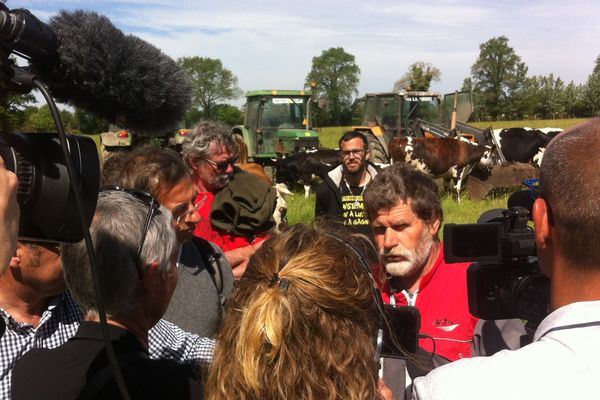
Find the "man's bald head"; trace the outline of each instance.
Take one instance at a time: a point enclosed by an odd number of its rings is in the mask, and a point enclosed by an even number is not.
[[[600,267],[600,196],[600,118],[596,118],[570,128],[554,138],[546,149],[540,169],[540,192],[547,202],[550,212],[550,222],[556,230],[567,261],[576,268],[587,270]]]

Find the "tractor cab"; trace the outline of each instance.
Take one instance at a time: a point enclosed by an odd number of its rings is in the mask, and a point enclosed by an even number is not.
[[[293,153],[301,149],[318,148],[318,133],[311,129],[310,117],[311,95],[303,90],[266,90],[264,91],[252,91],[247,93],[245,121],[243,126],[237,126],[233,128],[234,134],[241,135],[248,148],[249,156],[257,162],[261,162],[275,157],[279,154],[288,154]]]

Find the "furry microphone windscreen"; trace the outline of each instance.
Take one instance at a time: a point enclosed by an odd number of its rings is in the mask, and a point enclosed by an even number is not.
[[[73,12],[63,11],[51,19],[50,24],[58,39],[58,62],[55,66],[43,65],[33,65],[56,99],[81,108],[110,122],[116,122],[138,134],[148,136],[164,135],[179,125],[190,105],[191,99],[191,85],[186,74],[174,61],[152,45],[134,36],[126,35],[114,26],[109,19],[96,13],[78,10]]]

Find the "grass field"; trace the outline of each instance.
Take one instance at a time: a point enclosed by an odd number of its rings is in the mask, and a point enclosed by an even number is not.
[[[442,196],[442,205],[444,212],[444,223],[475,223],[479,217],[483,212],[493,208],[506,208],[506,204],[509,194],[504,194],[493,198],[480,201],[473,201],[467,198],[467,195],[461,196],[461,201],[460,205],[449,193]],[[315,196],[313,191],[308,199],[304,199],[304,194],[300,192],[296,192],[294,196],[287,198],[288,206],[288,224],[305,223],[312,221],[314,217]]]

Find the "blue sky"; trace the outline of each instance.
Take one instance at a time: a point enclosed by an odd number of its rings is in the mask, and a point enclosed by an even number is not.
[[[553,72],[567,82],[585,83],[600,52],[600,4],[597,0],[545,1],[486,1],[480,0],[362,1],[320,0],[286,1],[112,0],[21,0],[7,0],[8,8],[27,8],[44,21],[61,9],[93,10],[110,18],[115,25],[125,32],[134,34],[155,45],[170,57],[197,56],[217,58],[239,78],[239,87],[244,90],[301,88],[310,69],[312,57],[331,47],[341,47],[355,56],[361,71],[359,94],[389,90],[414,61],[430,62],[441,70],[441,81],[432,83],[432,90],[448,92],[458,89],[478,56],[480,44],[495,36],[505,35],[516,52],[528,66],[530,75],[546,75]]]

